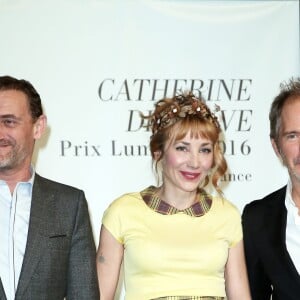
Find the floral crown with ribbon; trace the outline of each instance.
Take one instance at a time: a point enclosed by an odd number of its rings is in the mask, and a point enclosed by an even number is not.
[[[200,119],[207,120],[211,122],[217,129],[220,133],[220,125],[216,116],[209,108],[206,104],[202,98],[197,98],[193,93],[184,94],[178,95],[173,98],[169,98],[163,99],[159,101],[155,104],[155,110],[150,117],[150,125],[152,128],[152,133],[155,134],[159,131],[174,124],[181,119],[183,119],[189,116],[194,116]],[[214,112],[220,111],[220,107],[216,105]]]

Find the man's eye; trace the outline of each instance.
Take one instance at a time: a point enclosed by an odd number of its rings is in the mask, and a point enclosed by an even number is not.
[[[3,121],[4,125],[8,127],[16,126],[15,125],[17,122],[14,120],[8,119],[4,120]]]

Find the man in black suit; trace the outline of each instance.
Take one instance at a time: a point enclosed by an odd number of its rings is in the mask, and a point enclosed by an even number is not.
[[[31,163],[35,141],[41,137],[46,126],[46,119],[42,109],[40,96],[34,88],[28,81],[15,79],[9,76],[0,76],[0,240],[0,300],[99,300],[99,293],[95,265],[95,248],[84,191],[43,178],[36,173]]]
[[[243,214],[243,225],[245,250],[250,286],[253,300],[269,300],[272,295],[272,300],[300,300],[300,294],[300,181],[300,77],[281,85],[281,91],[272,103],[269,116],[270,122],[270,136],[272,145],[276,154],[287,168],[289,175],[289,181],[287,185],[259,200],[254,201],[245,206]],[[266,173],[268,180],[272,180],[271,174]]]

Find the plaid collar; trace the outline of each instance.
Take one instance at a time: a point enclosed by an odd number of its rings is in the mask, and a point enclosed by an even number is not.
[[[195,203],[190,207],[183,210],[180,210],[170,205],[164,201],[159,198],[156,194],[157,188],[153,186],[149,186],[149,187],[140,192],[143,199],[147,206],[156,212],[162,214],[166,215],[170,215],[182,212],[188,215],[195,217],[199,217],[204,215],[210,210],[212,203],[212,197],[206,193],[204,189],[200,189],[198,195],[199,201]]]

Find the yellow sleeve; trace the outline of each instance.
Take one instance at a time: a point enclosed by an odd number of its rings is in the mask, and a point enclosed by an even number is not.
[[[229,246],[230,248],[234,247],[237,243],[241,241],[243,237],[242,225],[241,220],[241,215],[238,209],[232,203],[228,202],[229,204],[229,209],[228,218],[230,221],[230,225],[228,229],[229,231],[229,235],[231,238]]]
[[[123,244],[122,223],[121,224],[122,208],[122,198],[118,198],[109,205],[109,206],[104,212],[102,219],[102,223],[105,227],[115,238],[119,243]]]

